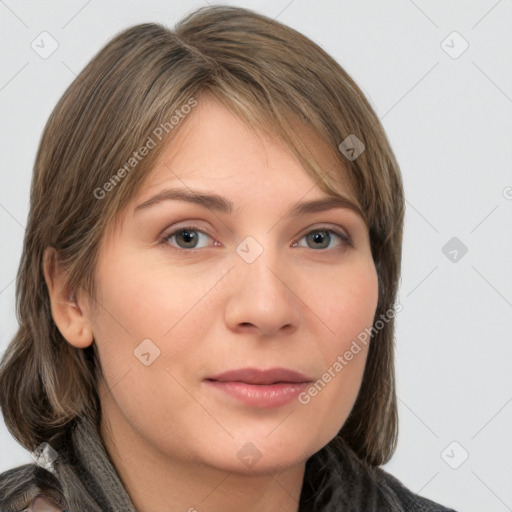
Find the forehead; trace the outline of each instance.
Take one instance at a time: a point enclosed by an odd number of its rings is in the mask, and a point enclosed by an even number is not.
[[[278,190],[287,196],[326,196],[318,186],[318,178],[309,175],[291,150],[282,140],[271,133],[258,130],[240,118],[220,102],[205,95],[198,102],[198,106],[189,114],[160,155],[138,192],[137,200],[155,192],[163,186],[178,185],[182,187],[203,185],[209,189],[221,189],[236,196],[237,191],[245,196],[250,192],[252,196]],[[347,173],[336,156],[336,151],[313,130],[302,123],[296,122],[293,126],[293,139],[303,154],[314,161],[323,174],[331,176],[342,193],[357,203]]]

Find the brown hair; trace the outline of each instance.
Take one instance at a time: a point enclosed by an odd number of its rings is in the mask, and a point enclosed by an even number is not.
[[[54,109],[46,125],[36,157],[30,199],[30,209],[16,291],[19,330],[5,352],[0,367],[0,404],[6,425],[14,438],[30,451],[60,435],[76,417],[88,414],[99,424],[101,414],[97,386],[101,371],[94,342],[88,349],[76,349],[63,338],[52,319],[49,299],[42,268],[45,247],[54,247],[67,273],[70,289],[84,289],[94,297],[93,274],[99,244],[141,184],[157,158],[177,130],[168,119],[208,93],[254,127],[273,133],[287,144],[319,186],[329,195],[337,195],[341,178],[349,180],[367,223],[379,285],[376,319],[394,306],[400,271],[404,199],[399,168],[379,120],[361,90],[340,65],[313,42],[296,31],[255,12],[242,8],[215,6],[197,10],[180,21],[173,31],[159,24],[141,24],[121,32],[99,52],[72,83]],[[370,466],[384,464],[394,452],[397,434],[397,411],[393,364],[394,320],[373,333],[360,392],[350,415],[338,435]],[[300,120],[327,143],[344,171],[321,169],[292,125]],[[347,159],[337,146],[352,133],[364,143],[365,149],[355,160]],[[165,131],[165,138],[130,170],[126,166],[133,153],[156,137],[157,126]]]

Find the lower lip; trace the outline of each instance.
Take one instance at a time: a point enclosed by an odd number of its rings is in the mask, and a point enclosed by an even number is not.
[[[210,380],[204,381],[212,387],[217,389],[229,395],[250,406],[264,408],[272,408],[284,405],[292,401],[310,384],[309,382],[293,383],[284,383],[264,385],[258,385],[235,381],[225,381],[225,382]]]

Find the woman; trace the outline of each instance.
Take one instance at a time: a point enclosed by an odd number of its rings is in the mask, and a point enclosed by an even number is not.
[[[0,510],[135,511],[177,510],[200,511],[437,511],[450,510],[412,493],[379,466],[390,459],[396,445],[397,417],[392,348],[401,252],[404,199],[399,168],[379,121],[357,85],[335,61],[311,41],[290,28],[246,9],[217,6],[197,10],[179,23],[174,32],[154,23],[135,26],[118,35],[88,64],[59,101],[45,128],[35,165],[28,225],[17,284],[19,331],[5,353],[0,370],[0,403],[6,424],[13,436],[37,457],[37,464],[20,466],[0,475]]]

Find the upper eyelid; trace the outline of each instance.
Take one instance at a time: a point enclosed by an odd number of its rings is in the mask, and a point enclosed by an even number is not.
[[[162,232],[164,236],[168,236],[180,230],[184,229],[191,228],[195,230],[200,231],[211,236],[214,236],[210,229],[198,225],[193,221],[183,223],[183,225],[166,229]],[[319,222],[312,225],[301,230],[301,233],[308,233],[308,231],[325,229],[326,230],[330,229],[336,231],[336,230],[344,232],[346,236],[351,237],[346,228],[337,225],[333,223],[325,222]]]

